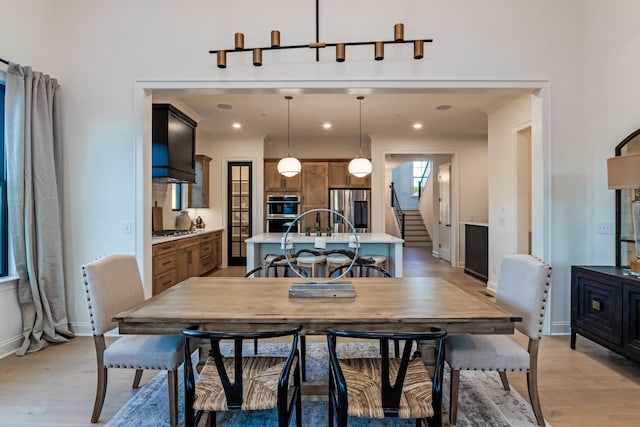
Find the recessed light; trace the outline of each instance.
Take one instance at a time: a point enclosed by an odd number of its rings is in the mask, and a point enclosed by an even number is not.
[[[442,111],[448,110],[452,108],[452,106],[447,104],[437,105],[436,109]]]
[[[324,122],[326,123],[323,123],[322,127],[325,129],[330,129],[332,128],[332,124],[328,122]]]
[[[412,125],[414,129],[419,130],[417,129],[422,129],[422,124],[418,122],[417,122]]]
[[[236,129],[240,129],[242,127],[240,123],[238,122],[234,122],[232,125],[233,128]]]
[[[232,109],[232,106],[228,104],[220,103],[218,105],[217,103],[217,108],[221,109],[228,110]]]

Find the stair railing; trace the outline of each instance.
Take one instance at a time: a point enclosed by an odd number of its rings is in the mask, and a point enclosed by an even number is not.
[[[397,221],[401,232],[401,238],[404,239],[405,235],[405,215],[401,208],[393,182],[392,181],[390,185],[391,193],[391,208],[392,206]]]
[[[432,162],[430,160],[425,167],[422,175],[418,183],[418,199],[420,199],[423,189],[431,175],[432,166]]]

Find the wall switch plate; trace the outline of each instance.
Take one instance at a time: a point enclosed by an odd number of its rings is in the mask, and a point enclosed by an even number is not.
[[[599,222],[597,225],[597,232],[598,234],[602,234],[611,235],[613,232],[613,224],[610,222]]]

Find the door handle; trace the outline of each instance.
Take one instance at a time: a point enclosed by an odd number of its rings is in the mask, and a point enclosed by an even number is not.
[[[450,224],[445,224],[446,227],[450,227],[452,225]]]

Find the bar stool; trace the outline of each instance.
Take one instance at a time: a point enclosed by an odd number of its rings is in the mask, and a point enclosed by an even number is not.
[[[286,277],[290,276],[289,271],[290,268],[289,263],[294,267],[297,263],[297,260],[292,254],[289,258],[289,262],[287,260],[286,256],[282,255],[268,254],[265,256],[264,263],[265,265],[269,265],[278,266],[275,270],[275,277],[279,277],[278,271],[281,270],[280,277]]]
[[[296,257],[296,263],[299,268],[309,268],[311,273],[310,277],[318,277],[318,267],[326,265],[327,256],[323,255],[304,254]]]
[[[342,254],[332,254],[326,257],[326,263],[327,275],[335,268],[346,264],[350,264],[353,260],[349,256]]]
[[[383,269],[388,272],[387,265],[387,258],[386,256],[378,255],[372,255],[368,257],[374,260],[374,265]]]

